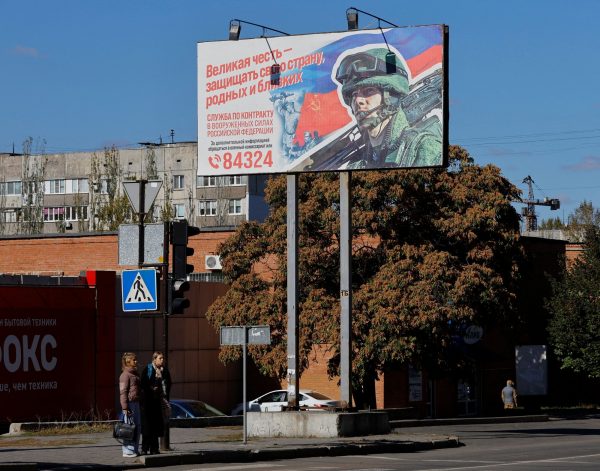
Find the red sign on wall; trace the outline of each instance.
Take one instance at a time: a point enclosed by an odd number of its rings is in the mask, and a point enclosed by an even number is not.
[[[78,420],[88,418],[97,406],[96,399],[97,356],[96,313],[96,289],[84,287],[42,287],[0,286],[0,422],[7,422],[52,419]],[[112,361],[103,367],[112,369]]]

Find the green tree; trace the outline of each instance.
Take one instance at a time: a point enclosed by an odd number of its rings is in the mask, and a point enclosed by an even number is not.
[[[149,180],[158,180],[158,169],[156,159],[156,155],[154,147],[147,147],[145,156],[146,168],[146,178]]]
[[[577,241],[583,241],[585,238],[587,230],[591,227],[600,227],[600,211],[594,208],[592,203],[585,200],[569,215],[566,232],[570,239]]]
[[[160,220],[164,222],[168,222],[174,220],[175,216],[176,216],[172,198],[173,194],[172,180],[170,179],[168,174],[165,172],[163,175],[163,184],[164,200],[164,204],[160,212]]]
[[[565,229],[565,225],[559,217],[553,217],[555,218],[544,219],[539,226],[539,230],[560,230]]]
[[[496,322],[512,323],[520,252],[518,241],[519,218],[510,203],[518,196],[519,190],[504,178],[497,167],[475,165],[465,149],[453,146],[450,151],[450,168],[375,172],[356,172],[352,174],[353,242],[352,257],[353,297],[353,388],[357,405],[374,404],[373,382],[387,365],[412,363],[433,370],[457,370],[463,366],[463,359],[453,353],[452,339],[466,322],[487,326]],[[248,350],[263,374],[284,378],[286,373],[286,178],[270,179],[266,192],[271,211],[265,223],[247,222],[220,248],[224,273],[232,288],[209,308],[207,316],[214,326],[270,324],[273,342],[269,347],[253,346]],[[337,173],[302,174],[299,180],[299,254],[300,368],[308,366],[313,345],[322,344],[332,349],[333,358],[328,366],[331,376],[339,372],[339,189]],[[224,347],[220,358],[226,362],[239,358],[240,348]]]
[[[23,204],[19,220],[18,232],[22,234],[39,234],[43,232],[44,224],[44,219],[43,210],[45,189],[44,185],[47,160],[45,153],[45,140],[37,140],[34,146],[34,141],[32,137],[28,137],[23,143],[22,183],[21,188]]]
[[[102,230],[116,231],[120,224],[131,222],[131,209],[127,197],[122,192],[123,173],[120,165],[119,152],[117,148],[113,146],[105,148],[103,158],[94,153],[92,157],[89,179],[91,193],[90,197],[91,225],[91,230],[104,231]]]
[[[546,301],[546,306],[551,316],[548,329],[552,348],[563,368],[595,378],[600,378],[600,226],[596,224],[586,226],[584,240],[584,251],[569,270],[565,270],[562,278],[552,281],[553,295]]]

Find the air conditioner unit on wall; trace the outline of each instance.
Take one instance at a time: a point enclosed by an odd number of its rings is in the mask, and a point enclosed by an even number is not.
[[[205,269],[214,270],[221,270],[222,268],[220,258],[220,256],[216,255],[205,255]]]

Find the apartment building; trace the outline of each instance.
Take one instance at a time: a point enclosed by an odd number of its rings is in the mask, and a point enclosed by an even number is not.
[[[263,220],[268,213],[264,197],[265,175],[219,177],[197,175],[197,142],[179,142],[165,144],[143,144],[136,148],[116,149],[103,149],[91,152],[34,155],[10,153],[0,153],[0,235],[46,234],[71,232],[94,232],[115,230],[106,224],[106,211],[102,212],[117,197],[124,195],[122,182],[142,179],[163,181],[151,210],[152,220],[156,222],[167,219],[187,219],[191,224],[204,228],[232,228],[247,220]],[[123,211],[132,211],[126,207]]]

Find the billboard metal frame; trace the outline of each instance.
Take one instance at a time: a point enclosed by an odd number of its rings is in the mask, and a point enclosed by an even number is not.
[[[448,162],[448,43],[449,35],[447,25],[418,26],[246,39],[238,41],[198,42],[198,174],[207,176],[417,168],[446,167]],[[397,110],[385,117],[386,132],[392,136],[378,156],[374,158],[375,140],[368,138],[368,129],[351,103],[349,92],[355,78],[340,73],[343,63],[360,64],[354,58],[381,55],[386,48],[394,68],[383,69],[380,56],[379,65],[355,66],[362,79],[370,71],[402,100],[394,105],[404,116],[406,124],[401,124]],[[279,84],[271,84],[271,67],[274,63],[282,67]]]

